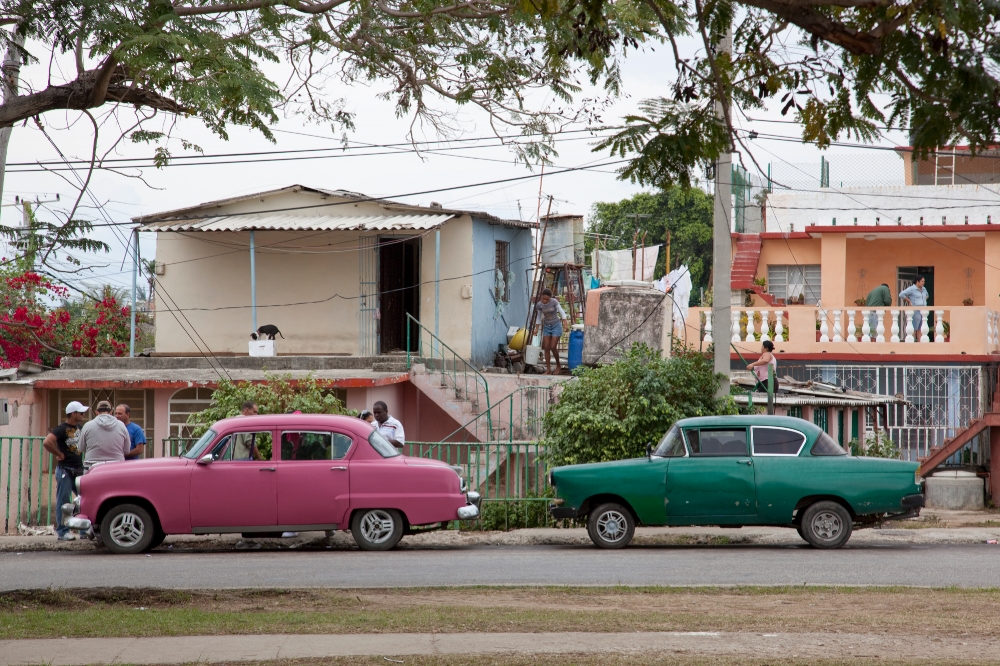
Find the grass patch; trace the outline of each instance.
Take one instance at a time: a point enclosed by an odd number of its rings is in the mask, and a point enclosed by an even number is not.
[[[23,591],[0,594],[0,639],[59,637],[152,636],[281,633],[493,632],[624,631],[687,631],[908,633],[919,626],[923,635],[1000,635],[1000,590],[885,588],[485,588],[447,589],[343,590],[263,590],[183,591],[120,589]]]

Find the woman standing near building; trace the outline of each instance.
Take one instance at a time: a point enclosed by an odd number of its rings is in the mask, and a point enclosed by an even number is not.
[[[768,340],[762,341],[761,355],[759,359],[747,366],[747,370],[754,372],[759,384],[763,386],[766,392],[768,376],[768,370],[769,366],[774,368],[775,378],[777,377],[776,367],[777,361],[773,353],[774,347],[773,341]]]

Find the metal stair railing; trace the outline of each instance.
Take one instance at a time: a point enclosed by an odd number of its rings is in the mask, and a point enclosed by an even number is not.
[[[485,423],[487,436],[482,441],[491,442],[536,441],[542,439],[542,419],[551,405],[553,396],[552,387],[536,386],[522,386],[495,403],[487,410],[478,414],[451,433],[442,438],[440,442],[466,441],[470,433],[479,433],[481,428]],[[452,439],[460,436],[463,439]]]
[[[411,368],[414,362],[422,363],[429,372],[440,373],[442,380],[442,386],[449,386],[445,380],[451,380],[450,388],[455,394],[456,398],[469,401],[475,411],[483,410],[486,414],[488,432],[492,430],[490,411],[489,387],[486,378],[468,361],[458,354],[407,312],[407,369]],[[419,330],[416,352],[411,351],[415,348],[411,337],[414,323]]]

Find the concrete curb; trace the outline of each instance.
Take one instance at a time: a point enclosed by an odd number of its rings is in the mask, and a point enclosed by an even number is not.
[[[260,661],[264,660],[353,656],[476,654],[659,654],[679,652],[709,655],[754,655],[759,658],[828,658],[840,656],[879,658],[919,655],[922,660],[949,659],[991,659],[1000,648],[1000,639],[991,637],[941,637],[916,634],[903,636],[881,634],[689,632],[564,633],[357,634],[353,635],[266,635],[127,638],[88,638],[0,641],[0,666],[24,666],[42,663],[52,666],[88,666],[96,664],[125,663],[142,665]]]

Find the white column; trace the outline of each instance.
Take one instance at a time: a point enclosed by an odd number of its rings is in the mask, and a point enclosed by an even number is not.
[[[834,318],[833,342],[842,342],[843,338],[841,332],[841,322],[842,310],[836,310],[833,312]]]
[[[922,318],[920,333],[920,342],[925,343],[930,342],[929,331],[929,321],[932,310],[921,310]]]
[[[907,343],[912,343],[915,341],[914,336],[914,331],[913,320],[914,310],[910,309],[904,310],[905,324],[905,337],[904,341]]]
[[[828,334],[829,332],[827,320],[827,312],[823,309],[819,310],[820,324],[820,330],[819,328],[821,334],[820,339],[821,342],[829,342],[830,340]]]
[[[993,346],[993,312],[990,310],[988,310],[986,320],[987,335],[987,339],[988,345]]]
[[[875,312],[872,310],[862,310],[862,335],[861,342],[870,342],[872,341],[870,321],[870,315]]]
[[[770,340],[769,325],[769,311],[765,309],[766,310],[761,310],[761,316],[762,320],[761,329],[761,334],[760,341]]]
[[[755,341],[756,326],[754,314],[755,314],[753,310],[747,310],[746,312],[747,318],[746,335],[745,341],[751,342]]]
[[[1000,314],[993,310],[992,324],[993,338],[993,342],[994,346],[1000,345]]]
[[[740,336],[740,309],[733,309],[731,312],[731,342],[741,342],[742,340]]]
[[[855,316],[856,312],[853,310],[847,310],[847,341],[852,342],[858,342],[857,334],[857,330],[855,322]]]
[[[878,343],[882,343],[886,342],[884,334],[885,333],[884,318],[885,310],[880,309],[876,311],[877,316],[876,341]]]
[[[713,343],[713,313],[711,309],[706,309],[704,313],[706,320],[705,318],[704,336],[703,341],[705,344],[709,344]]]
[[[891,336],[890,341],[894,343],[900,342],[899,331],[899,310],[890,310],[891,322]]]
[[[935,330],[934,343],[945,343],[944,324],[944,310],[937,310],[935,313]]]
[[[784,341],[783,331],[784,331],[782,318],[783,318],[783,310],[779,310],[774,314],[776,315],[775,330],[775,336],[774,341],[779,343]]]

